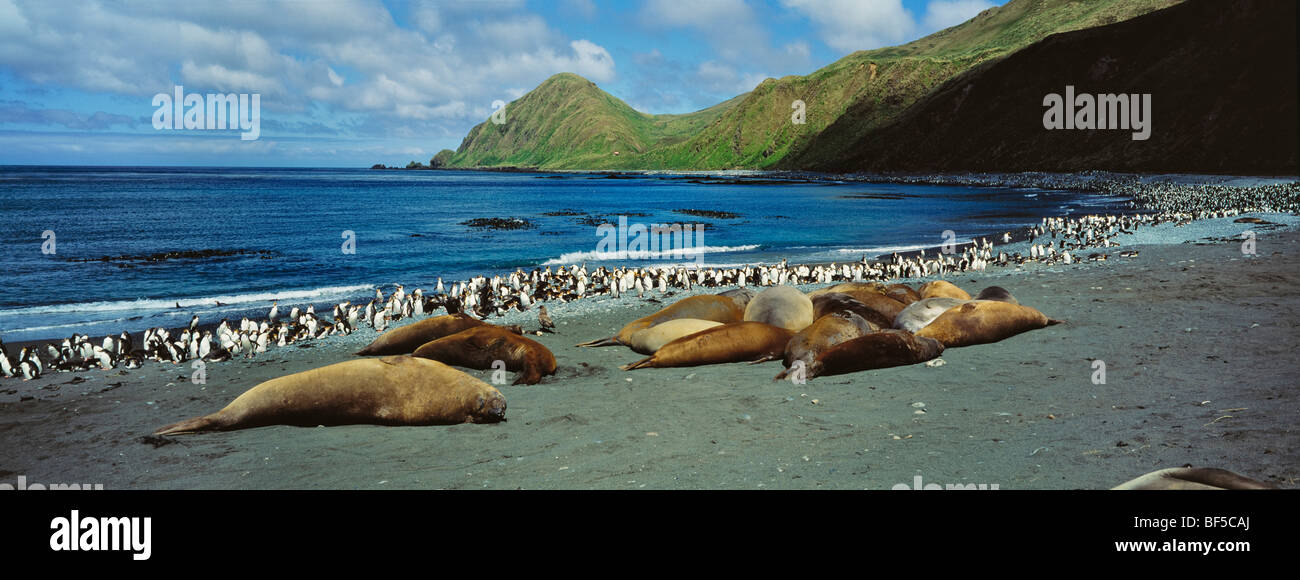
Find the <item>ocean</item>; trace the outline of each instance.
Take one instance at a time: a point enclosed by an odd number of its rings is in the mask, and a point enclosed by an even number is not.
[[[788,261],[792,263],[840,262],[976,239],[1039,223],[1041,217],[1128,212],[1128,198],[1041,189],[886,184],[834,181],[787,181],[763,175],[677,174],[633,175],[338,169],[0,166],[0,339],[10,341],[61,338],[76,332],[99,336],[160,326],[181,327],[196,313],[204,323],[248,315],[264,317],[273,300],[285,308],[315,304],[318,311],[342,300],[368,301],[377,286],[390,293],[395,283],[431,291],[440,276],[446,285],[475,276],[561,265],[677,264],[723,266]],[[637,260],[611,255],[601,223],[619,224],[620,215],[629,225],[680,224],[694,231],[703,223],[702,258],[663,255]]]

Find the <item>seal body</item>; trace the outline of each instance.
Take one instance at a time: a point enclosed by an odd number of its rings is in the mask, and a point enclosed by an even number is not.
[[[808,378],[922,363],[938,357],[944,350],[944,345],[937,340],[917,336],[905,331],[890,329],[870,333],[835,345],[820,353],[807,369]]]
[[[923,328],[916,332],[917,336],[934,338],[949,348],[997,342],[1020,333],[1044,327],[1061,322],[1050,319],[1036,309],[1026,306],[996,301],[971,301],[949,309]]]
[[[974,300],[991,300],[1011,303],[1012,304],[1019,304],[1018,300],[1007,290],[999,286],[990,286],[980,291],[974,298]]]
[[[633,370],[641,368],[681,367],[738,362],[750,362],[780,358],[794,333],[787,329],[759,322],[746,321],[710,328],[675,340],[664,345],[651,356],[640,361],[623,366],[622,370]]]
[[[1185,467],[1158,470],[1144,475],[1114,487],[1113,490],[1219,490],[1274,489],[1274,486],[1226,470],[1215,468],[1196,468]]]
[[[774,378],[778,380],[785,378],[796,361],[801,361],[806,368],[812,365],[820,353],[838,344],[880,329],[857,314],[850,311],[839,311],[819,318],[807,328],[794,335],[788,343],[784,351],[783,364],[787,370],[780,373]]]
[[[920,294],[909,286],[901,283],[890,284],[886,289],[885,295],[901,303],[906,306],[916,301],[921,299]]]
[[[762,291],[750,301],[744,312],[744,320],[748,322],[759,322],[797,332],[814,323],[814,310],[812,300],[798,289],[784,285],[778,285]]]
[[[545,376],[555,373],[557,366],[553,353],[542,344],[499,327],[490,325],[483,325],[431,341],[417,348],[412,356],[441,362],[446,364],[482,370],[492,369],[496,361],[504,362],[506,370],[520,374],[513,384],[536,384]]]
[[[836,312],[847,311],[855,313],[878,327],[885,328],[892,327],[894,317],[889,314],[902,309],[889,302],[873,299],[867,295],[868,302],[874,302],[873,306],[858,300],[849,294],[838,292],[832,292],[813,296],[814,315],[817,319]],[[882,295],[875,298],[884,298]]]
[[[482,326],[493,326],[468,315],[461,313],[433,317],[387,331],[370,344],[355,354],[362,356],[409,354],[427,342],[471,328]],[[522,334],[518,326],[506,327],[516,334]]]
[[[934,297],[922,299],[910,304],[899,313],[891,324],[892,328],[904,330],[915,333],[929,324],[949,309],[970,302],[966,300],[944,297]]]
[[[953,284],[944,280],[935,280],[922,285],[919,290],[920,298],[941,297],[947,297],[968,300],[972,299],[969,293]]]
[[[729,296],[713,295],[698,295],[684,298],[661,310],[627,324],[613,337],[585,342],[576,346],[589,347],[623,345],[631,344],[633,335],[640,331],[671,320],[688,318],[713,321],[724,324],[743,321],[745,307]]]
[[[285,376],[264,382],[248,390],[218,412],[162,427],[154,433],[161,435],[241,429],[272,425],[308,426],[358,424],[399,425],[427,425],[498,422],[504,420],[506,405],[504,396],[492,386],[439,362],[405,356],[395,356],[376,359],[356,359]]]
[[[723,325],[719,322],[696,319],[678,319],[662,323],[635,333],[631,338],[629,346],[632,350],[641,354],[651,355],[664,345],[677,339],[707,329]]]

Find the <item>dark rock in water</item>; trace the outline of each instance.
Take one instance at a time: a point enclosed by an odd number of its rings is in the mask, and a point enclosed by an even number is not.
[[[587,212],[576,210],[561,210],[559,211],[545,212],[541,215],[550,216],[577,216],[586,215]]]
[[[462,225],[478,228],[497,230],[515,230],[530,229],[536,226],[529,221],[521,218],[475,218],[459,223]]]
[[[710,210],[686,209],[676,209],[672,212],[676,213],[698,217],[705,217],[721,219],[735,219],[742,216],[737,213],[724,211]]]
[[[190,259],[206,259],[236,256],[258,256],[263,259],[269,259],[274,256],[274,252],[267,250],[236,249],[230,250],[204,249],[202,250],[181,250],[161,252],[145,255],[102,256],[97,258],[84,258],[68,257],[63,259],[70,262],[100,262],[107,263],[126,262],[126,265],[118,264],[119,267],[133,267],[130,262],[158,263],[171,260]]]

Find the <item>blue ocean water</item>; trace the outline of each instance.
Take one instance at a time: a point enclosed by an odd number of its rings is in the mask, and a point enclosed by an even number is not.
[[[681,175],[653,175],[613,178],[602,175],[346,169],[299,169],[0,166],[0,339],[11,341],[63,337],[76,332],[98,335],[185,324],[194,313],[206,321],[267,311],[273,299],[287,306],[369,299],[375,286],[432,289],[438,276],[446,282],[548,265],[629,263],[603,260],[597,225],[625,216],[629,224],[704,224],[705,265],[851,261],[883,253],[940,245],[948,229],[962,242],[1037,223],[1045,216],[1127,211],[1124,198],[1036,189],[817,182],[742,184]],[[96,259],[195,250],[220,250],[222,255],[157,261]],[[509,230],[478,228],[463,223],[476,218],[522,218],[532,227]],[[345,253],[346,231],[353,234],[355,253]],[[642,263],[697,263],[692,260],[642,261]]]

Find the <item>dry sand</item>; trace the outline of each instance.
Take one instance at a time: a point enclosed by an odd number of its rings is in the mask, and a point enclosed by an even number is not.
[[[49,374],[34,381],[0,380],[0,483],[100,483],[107,489],[885,489],[914,482],[996,484],[1001,489],[1104,489],[1154,469],[1188,464],[1224,468],[1284,487],[1294,487],[1300,475],[1300,405],[1297,400],[1296,326],[1300,313],[1300,236],[1294,231],[1261,232],[1256,257],[1243,256],[1238,241],[1136,246],[1140,256],[1090,263],[1011,273],[999,271],[947,278],[972,292],[994,283],[1010,289],[1022,302],[1069,323],[1022,334],[999,343],[947,350],[942,367],[920,365],[814,379],[803,385],[772,381],[780,362],[621,372],[617,366],[642,358],[624,347],[575,349],[578,342],[610,335],[626,322],[662,307],[653,303],[617,309],[592,300],[585,313],[553,305],[560,333],[536,338],[556,353],[560,371],[537,386],[501,386],[509,405],[505,424],[438,427],[272,427],[167,438],[159,447],[144,437],[162,425],[219,409],[252,385],[277,376],[347,359],[376,334],[370,330],[300,348],[278,348],[255,359],[207,364],[207,385],[191,384],[191,365],[148,363],[140,370]],[[1105,384],[1094,384],[1094,358],[1105,362]],[[468,371],[489,381],[488,372]]]

